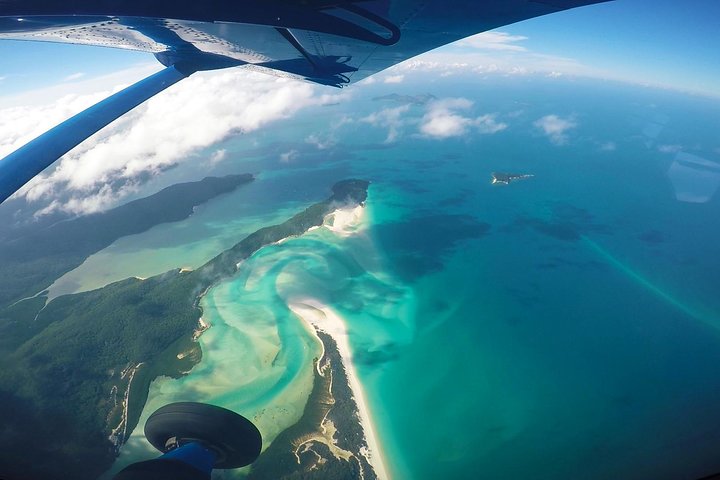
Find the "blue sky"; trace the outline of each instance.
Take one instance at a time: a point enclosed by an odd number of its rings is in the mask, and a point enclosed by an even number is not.
[[[575,9],[522,22],[500,29],[511,34],[528,36],[528,47],[546,54],[566,56],[611,72],[620,77],[640,83],[657,83],[689,90],[697,90],[720,93],[720,0],[617,0],[612,2]]]
[[[0,66],[0,95],[7,95],[65,82],[75,81],[102,75],[129,68],[140,63],[157,63],[152,55],[144,53],[117,49],[37,42],[11,41],[0,41],[0,56],[3,60]]]
[[[535,56],[535,60],[543,58],[549,70],[553,59],[569,59],[581,66],[576,73],[666,86],[720,96],[720,30],[717,23],[720,16],[720,0],[617,0],[612,2],[571,10],[526,21],[497,29],[512,35],[512,44]],[[20,92],[110,73],[141,64],[154,63],[152,56],[144,53],[92,47],[7,41],[0,41],[0,97]],[[435,57],[463,53],[463,48],[453,47],[437,51]],[[510,59],[517,64],[528,61],[528,57],[520,55]],[[506,50],[495,50],[495,58],[513,53]]]

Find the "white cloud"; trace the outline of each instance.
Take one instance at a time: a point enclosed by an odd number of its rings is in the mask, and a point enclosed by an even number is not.
[[[108,91],[84,95],[64,95],[51,104],[39,106],[25,107],[8,107],[0,110],[0,158],[4,157],[31,140],[68,118],[99,101],[113,92]]]
[[[74,196],[62,202],[56,199],[52,200],[50,204],[36,212],[35,216],[40,216],[58,210],[76,213],[90,213],[103,210],[116,203],[118,197],[117,193],[110,184],[106,184],[99,187],[93,194],[85,196]],[[123,189],[123,194],[126,195],[137,191],[137,184],[128,184]]]
[[[549,137],[550,140],[557,145],[562,145],[568,142],[568,138],[567,131],[577,127],[577,123],[572,118],[563,118],[556,115],[547,115],[534,122],[535,127],[543,131],[544,134]]]
[[[365,85],[371,85],[377,82],[377,80],[375,76],[370,76],[361,80],[354,85],[356,85],[360,86]]]
[[[329,136],[322,136],[318,134],[311,134],[305,139],[305,143],[313,145],[319,150],[325,150],[335,145],[336,141],[333,137]]]
[[[35,178],[18,193],[31,201],[56,199],[44,211],[62,210],[73,213],[86,213],[112,207],[121,199],[137,190],[140,183],[170,167],[186,160],[193,152],[209,146],[235,133],[257,130],[270,122],[291,116],[301,108],[329,100],[323,96],[316,96],[314,87],[309,84],[236,69],[226,71],[197,74],[177,84],[113,123],[61,158],[54,169]],[[61,121],[106,96],[105,92],[98,94],[66,96],[50,105],[27,107],[13,107],[0,110],[0,158]],[[216,152],[216,161],[220,161],[224,154]]]
[[[616,142],[608,141],[607,142],[601,143],[600,146],[600,150],[603,151],[609,152],[611,151],[615,151],[617,148]]]
[[[540,74],[554,79],[566,75],[578,75],[605,78],[612,78],[611,74],[591,66],[587,66],[572,58],[541,54],[528,50],[519,50],[503,51],[487,49],[466,49],[453,44],[436,51],[430,52],[404,62],[394,67],[389,71],[395,74],[410,72],[430,72],[445,76],[456,74],[473,74],[485,76],[489,75],[520,76]]]
[[[679,152],[683,149],[682,145],[679,145],[675,144],[673,145],[661,145],[657,147],[658,151],[662,153],[670,153],[670,154]]]
[[[337,120],[335,121],[330,125],[331,129],[336,130],[342,127],[347,124],[350,124],[354,122],[354,120],[351,116],[344,114]]]
[[[612,72],[602,70],[592,65],[586,65],[573,58],[545,54],[534,51],[524,45],[528,38],[522,35],[514,35],[504,32],[491,31],[481,33],[458,41],[401,63],[385,72],[389,76],[395,76],[410,72],[432,72],[444,77],[462,73],[482,75],[510,75],[514,76],[539,74],[554,78],[566,75],[578,75],[605,78],[612,78]]]
[[[213,166],[218,164],[224,161],[227,157],[227,150],[225,149],[218,149],[211,155],[208,162],[210,166]]]
[[[336,105],[346,101],[349,101],[352,97],[352,90],[344,90],[339,93],[322,93],[317,96],[317,100],[313,103],[317,103],[319,105]]]
[[[423,117],[420,127],[421,133],[427,136],[439,139],[464,135],[472,120],[457,113],[458,110],[467,110],[472,106],[472,102],[463,98],[452,98],[435,101],[429,104],[427,113]]]
[[[488,31],[478,34],[472,36],[456,42],[456,46],[485,50],[497,50],[523,52],[528,50],[516,42],[527,40],[527,36],[513,35],[503,32]]]
[[[85,76],[85,72],[78,72],[67,76],[63,78],[62,82],[68,82],[77,80]]]
[[[420,132],[426,136],[438,139],[461,136],[467,133],[472,127],[476,127],[477,131],[482,134],[494,134],[507,128],[507,124],[496,121],[496,114],[487,114],[474,118],[463,116],[460,111],[471,109],[473,102],[464,98],[449,98],[430,102],[420,124]]]
[[[283,163],[289,163],[295,159],[298,155],[298,151],[294,149],[291,150],[280,154],[280,162]]]
[[[384,83],[389,84],[397,84],[402,83],[404,79],[404,75],[400,74],[399,75],[395,75],[389,76],[384,78]]]
[[[460,136],[466,133],[466,128],[469,120],[456,114],[429,115],[425,118],[419,130],[425,135],[436,138],[446,138],[456,136]]]
[[[480,133],[487,134],[493,134],[501,131],[507,128],[507,124],[496,120],[496,114],[487,114],[476,118],[473,123],[477,128]]]
[[[369,115],[360,119],[361,122],[368,123],[374,126],[379,127],[388,128],[388,133],[385,142],[390,143],[396,140],[400,134],[400,129],[404,124],[403,114],[409,110],[410,106],[408,105],[402,105],[402,106],[391,108],[387,108]]]

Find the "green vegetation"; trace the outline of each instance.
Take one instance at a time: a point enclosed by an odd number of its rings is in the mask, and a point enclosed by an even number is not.
[[[362,452],[367,446],[356,405],[336,343],[330,335],[318,330],[317,334],[324,346],[324,356],[319,361],[322,376],[314,367],[315,376],[313,388],[301,418],[297,423],[280,433],[271,444],[252,465],[248,480],[271,479],[354,479],[361,478],[371,480],[378,477]],[[336,430],[332,439],[325,438],[325,429],[323,425],[327,421],[332,422]],[[347,454],[347,459],[340,458],[330,451],[328,443],[332,443]]]
[[[136,425],[151,381],[159,375],[178,376],[200,358],[197,351],[179,361],[177,355],[192,349],[192,336],[201,315],[197,300],[212,284],[236,271],[236,265],[263,246],[293,235],[300,235],[312,226],[321,225],[325,216],[340,204],[365,202],[367,181],[349,180],[336,184],[329,199],[308,208],[282,224],[260,229],[195,271],[172,271],[144,280],[133,278],[114,283],[97,290],[58,297],[42,308],[41,298],[28,299],[0,311],[0,325],[9,340],[0,342],[3,368],[0,372],[0,424],[1,474],[8,477],[93,479],[110,466],[116,453],[116,444],[107,438],[124,416],[123,400],[129,387],[131,392],[126,421],[117,432],[117,441],[121,443]]]
[[[254,180],[251,174],[225,176],[221,178],[209,177],[197,182],[177,184],[166,188],[151,196],[131,202],[108,211],[58,222],[40,230],[34,230],[23,236],[0,241],[0,262],[3,274],[0,278],[0,308],[18,300],[35,294],[50,286],[54,280],[81,264],[88,256],[106,247],[119,238],[142,232],[158,224],[182,220],[191,215],[194,208],[221,194],[229,192],[241,185]]]

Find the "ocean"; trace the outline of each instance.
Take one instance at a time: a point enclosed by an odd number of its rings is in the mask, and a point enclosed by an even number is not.
[[[429,83],[409,77],[403,85],[377,84],[355,87],[341,104],[308,109],[260,133],[232,138],[220,145],[229,155],[212,174],[255,172],[258,180],[199,208],[188,220],[122,239],[55,284],[59,293],[93,287],[130,275],[147,276],[176,267],[194,268],[256,229],[282,221],[309,204],[326,198],[334,181],[354,177],[372,181],[362,220],[350,232],[335,232],[325,227],[265,248],[240,265],[237,274],[211,289],[203,300],[204,319],[214,325],[200,337],[204,360],[183,379],[160,378],[153,383],[140,426],[151,412],[169,401],[196,400],[227,406],[255,420],[267,441],[300,417],[312,382],[312,361],[322,350],[314,335],[287,307],[295,299],[312,298],[332,308],[346,323],[353,356],[387,467],[393,478],[583,479],[691,479],[720,470],[720,224],[720,201],[714,190],[720,182],[720,101],[638,86],[575,79],[450,77]],[[422,125],[442,104],[460,127],[460,134],[439,138],[422,134]],[[138,428],[122,452],[118,465],[151,454]],[[433,94],[438,100],[428,103],[372,99],[392,93],[407,95]],[[491,185],[492,171],[535,175],[506,185]],[[478,118],[487,114],[506,127],[491,133],[480,129]],[[461,97],[473,103],[459,107],[445,99]]]

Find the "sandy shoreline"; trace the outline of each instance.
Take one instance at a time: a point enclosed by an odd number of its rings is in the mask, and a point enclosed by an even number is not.
[[[324,220],[323,227],[328,229],[337,235],[342,237],[346,237],[357,233],[364,228],[364,224],[365,210],[364,205],[358,205],[354,207],[348,208],[337,209],[326,216]]]
[[[381,449],[378,441],[362,387],[352,361],[352,356],[345,321],[330,308],[314,299],[304,298],[291,301],[288,306],[294,314],[315,329],[319,329],[331,336],[337,345],[353,396],[355,401],[368,448],[366,455],[369,462],[373,467],[379,479],[389,479],[385,465]]]

